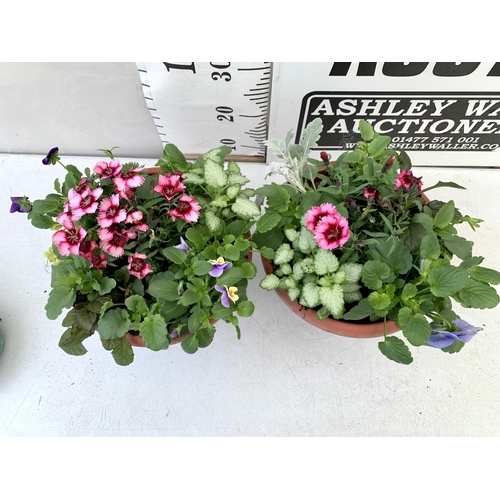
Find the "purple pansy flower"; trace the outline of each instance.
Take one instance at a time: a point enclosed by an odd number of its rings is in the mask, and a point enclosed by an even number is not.
[[[224,271],[228,270],[232,267],[232,263],[228,262],[225,262],[223,258],[221,257],[220,257],[216,260],[211,260],[207,261],[210,262],[213,266],[212,270],[207,274],[211,275],[213,277],[217,277],[221,276]]]
[[[50,150],[47,155],[41,162],[45,165],[49,165],[50,164],[55,165],[59,159],[58,155],[58,151],[59,151],[58,147],[57,147],[50,149]]]
[[[230,301],[231,299],[234,303],[235,302],[239,299],[238,295],[236,295],[237,289],[237,287],[232,286],[228,288],[225,286],[215,285],[215,289],[222,294],[221,301],[222,305],[227,308],[230,307]]]
[[[185,240],[181,237],[180,238],[181,243],[178,245],[173,247],[179,249],[186,253],[190,248],[187,244]]]
[[[10,213],[19,212],[28,212],[31,210],[32,206],[27,197],[23,196],[24,197],[11,197],[11,202],[12,202],[10,210]]]
[[[441,349],[449,346],[457,340],[464,342],[470,341],[474,335],[483,330],[481,327],[475,327],[463,320],[457,318],[452,321],[455,326],[461,330],[451,332],[444,330],[433,330],[427,344],[433,347]]]

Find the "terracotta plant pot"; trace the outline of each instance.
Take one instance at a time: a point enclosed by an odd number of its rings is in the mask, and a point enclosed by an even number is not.
[[[286,290],[275,289],[275,291],[284,303],[297,315],[310,324],[325,331],[336,335],[355,338],[374,338],[384,336],[384,321],[373,323],[360,323],[334,319],[329,317],[321,321],[317,318],[316,311],[305,307],[299,304],[298,300],[291,301]],[[261,256],[264,269],[267,274],[271,274],[274,270],[272,261]],[[396,323],[388,320],[386,323],[386,334],[392,334],[400,330]]]

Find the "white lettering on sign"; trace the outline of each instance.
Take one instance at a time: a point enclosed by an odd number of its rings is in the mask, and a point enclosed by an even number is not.
[[[456,100],[441,100],[437,99],[433,100],[410,100],[409,105],[398,107],[401,101],[391,99],[387,100],[383,99],[363,99],[359,100],[359,110],[358,108],[358,99],[345,99],[339,102],[337,112],[334,112],[330,99],[324,99],[311,113],[312,116],[332,116],[336,115],[345,116],[359,115],[360,116],[422,116],[432,110],[429,116],[442,116],[443,110],[457,102]],[[482,110],[476,109],[472,111],[476,113]]]

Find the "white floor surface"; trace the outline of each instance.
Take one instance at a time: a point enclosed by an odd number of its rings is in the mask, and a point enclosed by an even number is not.
[[[207,348],[189,356],[178,345],[157,353],[135,347],[135,361],[128,367],[117,366],[95,336],[85,342],[88,352],[83,358],[66,355],[57,345],[63,330],[59,320],[47,320],[44,309],[51,277],[43,252],[49,248],[51,232],[33,228],[22,213],[9,214],[10,197],[28,195],[31,200],[46,196],[62,168],[42,165],[40,156],[20,155],[0,155],[0,271],[2,287],[0,297],[0,330],[6,343],[0,357],[0,437],[84,437],[257,436],[371,437],[500,436],[500,310],[467,310],[463,316],[470,324],[485,327],[459,354],[451,355],[427,347],[412,348],[414,363],[406,367],[387,360],[378,350],[377,340],[356,340],[332,335],[312,327],[291,313],[274,292],[264,292],[257,284],[264,275],[260,259],[254,260],[260,272],[247,291],[257,308],[253,317],[241,319],[242,336],[239,341],[232,326],[219,321],[215,341]],[[461,224],[461,234],[475,239],[475,254],[486,258],[484,265],[500,270],[499,248],[500,238],[499,214],[500,169],[414,168],[416,175],[424,175],[424,187],[446,179],[468,187],[467,191],[442,189],[429,192],[430,196],[444,201],[453,198],[463,213],[486,220],[478,233]],[[240,164],[254,187],[262,184],[268,167],[260,164]],[[93,167],[97,158],[63,158],[81,167]]]

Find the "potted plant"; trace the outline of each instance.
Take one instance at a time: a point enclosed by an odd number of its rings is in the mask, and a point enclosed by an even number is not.
[[[321,152],[319,161],[310,158],[311,150],[316,147],[323,125],[318,118],[308,124],[297,145],[292,142],[294,134],[291,130],[285,140],[269,140],[267,145],[281,161],[270,163],[271,174],[279,173],[287,179],[284,184],[268,183],[256,191],[266,202],[265,213],[259,218],[253,238],[263,254],[267,275],[259,285],[266,290],[275,290],[306,319],[321,328],[323,324],[335,325],[330,331],[343,335],[362,337],[384,336],[378,347],[390,359],[403,364],[412,363],[412,357],[406,341],[413,346],[429,345],[450,353],[458,352],[480,329],[459,318],[453,310],[453,301],[467,308],[494,308],[500,301],[494,285],[500,283],[500,273],[482,265],[483,258],[472,254],[473,243],[458,235],[456,226],[465,221],[475,230],[482,221],[461,214],[453,202],[432,201],[423,193],[442,186],[464,189],[453,182],[442,182],[424,189],[422,179],[413,175],[408,154],[388,148],[392,138],[377,134],[368,122],[361,120],[359,127],[362,139],[352,151],[343,153],[333,164],[327,152]],[[402,338],[389,334],[402,330]]]
[[[226,146],[209,151],[194,162],[188,162],[175,145],[168,144],[155,167],[147,169],[134,162],[122,164],[110,150],[102,150],[109,158],[82,172],[75,166],[62,164],[57,148],[53,148],[42,162],[47,165],[61,164],[65,171],[65,179],[55,181],[54,192],[32,203],[25,197],[14,197],[12,211],[28,212],[28,218],[35,227],[53,230],[52,245],[46,255],[52,263],[51,289],[45,309],[48,319],[56,319],[67,309],[61,324],[66,328],[58,345],[69,355],[84,355],[87,351],[82,342],[97,331],[104,347],[119,365],[128,365],[134,360],[132,345],[144,345],[155,352],[179,342],[186,353],[192,353],[211,344],[216,328],[213,324],[219,319],[232,324],[240,337],[238,316],[249,317],[255,308],[246,293],[248,281],[256,276],[256,268],[249,258],[252,244],[249,231],[260,209],[252,199],[254,190],[243,187],[249,182],[235,162],[225,163],[224,158],[231,150]]]

